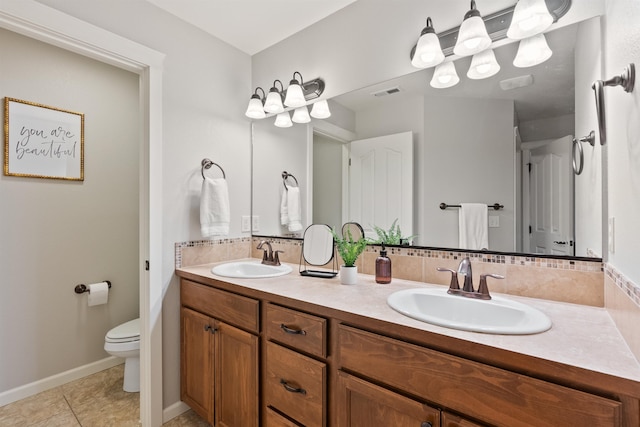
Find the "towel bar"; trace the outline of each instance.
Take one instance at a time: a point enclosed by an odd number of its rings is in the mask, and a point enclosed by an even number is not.
[[[440,209],[444,210],[448,208],[459,208],[462,206],[460,205],[455,205],[443,203],[440,203],[439,208],[440,206]],[[505,207],[502,205],[498,203],[493,203],[495,204],[489,205],[486,206],[490,209],[499,210]]]
[[[201,169],[201,173],[203,180],[205,179],[204,172],[205,169],[210,169],[212,165],[214,165],[218,167],[221,171],[224,179],[225,178],[226,180],[226,175],[224,170],[221,166],[216,163],[212,162],[209,158],[204,158],[201,162],[202,167]]]

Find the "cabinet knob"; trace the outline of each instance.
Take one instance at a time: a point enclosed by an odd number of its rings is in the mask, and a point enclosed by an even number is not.
[[[422,422],[420,427],[433,427],[432,423],[427,421],[423,421],[425,422]]]
[[[204,327],[204,331],[207,331],[213,334],[214,333],[218,330],[210,325],[205,325]]]

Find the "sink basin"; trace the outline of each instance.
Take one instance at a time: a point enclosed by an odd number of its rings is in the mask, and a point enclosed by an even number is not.
[[[390,295],[387,300],[388,304],[395,310],[409,317],[436,325],[450,328],[483,333],[516,335],[541,333],[549,329],[552,325],[550,320],[544,313],[528,305],[497,296],[492,296],[492,300],[480,300],[454,295],[447,294],[447,289],[416,288],[399,291]]]
[[[238,262],[231,262],[218,265],[212,268],[212,273],[219,276],[238,278],[267,278],[276,277],[288,274],[293,270],[289,265],[281,265],[277,266],[261,264],[259,261],[240,261]]]

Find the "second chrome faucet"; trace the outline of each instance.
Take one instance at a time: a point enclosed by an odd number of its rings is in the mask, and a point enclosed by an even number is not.
[[[450,294],[479,299],[490,300],[491,296],[488,289],[486,277],[490,277],[498,279],[504,279],[504,276],[496,274],[480,274],[480,283],[477,290],[474,289],[471,263],[469,258],[465,257],[460,263],[457,271],[450,269],[439,267],[436,269],[439,271],[451,272],[451,280],[449,288],[447,292]],[[463,288],[461,290],[458,281],[458,275],[464,276]]]

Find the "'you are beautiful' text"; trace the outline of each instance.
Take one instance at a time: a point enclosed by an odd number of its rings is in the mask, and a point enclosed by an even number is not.
[[[16,156],[18,160],[22,159],[25,155],[30,156],[51,158],[76,157],[76,151],[77,141],[74,134],[70,131],[60,126],[50,131],[23,126],[20,132],[20,137],[16,144]]]

